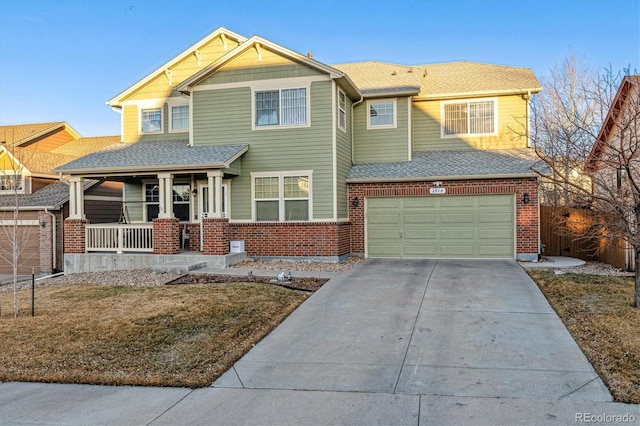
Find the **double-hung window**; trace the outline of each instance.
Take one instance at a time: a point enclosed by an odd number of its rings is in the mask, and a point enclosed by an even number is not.
[[[16,174],[5,174],[0,171],[0,193],[24,193],[23,183],[23,179],[22,175]]]
[[[295,126],[306,125],[308,120],[307,92],[307,88],[293,88],[289,89],[284,89],[255,92],[255,127],[276,126]]]
[[[310,175],[297,174],[293,175],[283,174],[277,174],[275,175],[254,177],[255,221],[309,221],[310,196]]]
[[[367,126],[369,129],[378,128],[396,128],[396,99],[388,99],[386,100],[367,101]]]
[[[158,133],[162,132],[162,108],[158,107],[159,108],[154,108],[142,109],[140,113],[141,121],[141,133]]]
[[[338,90],[338,128],[346,132],[346,95],[342,90]]]
[[[178,106],[171,106],[171,125],[170,132],[189,131],[189,105],[180,105]]]
[[[472,100],[474,101],[454,102],[443,103],[442,110],[443,121],[442,134],[444,136],[471,135],[471,136],[482,135],[491,135],[496,134],[496,100]]]
[[[174,216],[183,221],[190,221],[190,185],[187,183],[174,183],[172,192],[173,208]],[[145,197],[144,202],[146,210],[146,220],[149,221],[159,216],[159,185],[156,183],[145,183]]]

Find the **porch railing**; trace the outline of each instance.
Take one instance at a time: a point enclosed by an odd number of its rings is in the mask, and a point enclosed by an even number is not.
[[[97,224],[93,225],[89,224],[86,227],[86,251],[101,251],[121,253],[126,252],[153,252],[153,224]]]

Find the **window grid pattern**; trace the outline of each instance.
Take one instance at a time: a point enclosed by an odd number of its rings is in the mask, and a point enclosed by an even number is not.
[[[189,108],[187,104],[182,106],[178,106],[172,107],[172,112],[171,116],[172,122],[172,130],[188,130],[189,126]]]
[[[281,179],[278,177],[256,177],[254,181],[254,196],[256,204],[256,221],[309,221],[309,176],[285,176]],[[284,218],[279,217],[281,210],[284,214]]]
[[[305,125],[307,122],[307,92],[306,88],[295,88],[291,89],[286,89],[270,91],[255,92],[255,126],[286,126]]]
[[[444,135],[462,135],[467,134],[471,135],[492,134],[495,132],[495,101],[481,101],[479,102],[470,102],[447,104],[444,105],[444,127],[443,131]]]
[[[344,92],[340,91],[338,93],[338,102],[339,106],[338,111],[338,127],[343,130],[346,130],[346,96]]]
[[[161,108],[155,108],[151,109],[144,109],[141,111],[142,131],[144,133],[149,133],[160,132],[162,128],[161,125],[161,119],[162,117]]]
[[[0,191],[7,192],[23,192],[23,182],[22,175],[0,173]]]
[[[381,102],[373,102],[369,103],[369,124],[371,127],[378,126],[392,126],[394,123],[394,103],[391,101],[385,101]]]

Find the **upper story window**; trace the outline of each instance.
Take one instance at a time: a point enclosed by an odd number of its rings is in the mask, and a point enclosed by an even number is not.
[[[442,104],[442,136],[473,135],[491,135],[496,134],[496,122],[497,118],[496,107],[497,103],[495,99],[490,100],[478,100],[446,102]]]
[[[371,129],[374,128],[396,128],[396,99],[389,99],[385,100],[367,101],[367,128]]]
[[[189,105],[180,105],[178,106],[170,106],[170,132],[187,131],[189,130]]]
[[[338,92],[338,128],[346,132],[346,96],[343,91],[339,89]]]
[[[24,193],[23,180],[22,175],[10,174],[5,174],[0,172],[0,193]]]
[[[274,126],[295,126],[306,125],[308,121],[307,88],[291,88],[289,89],[284,89],[265,91],[255,91],[255,127]]]
[[[276,173],[263,176],[255,176],[253,181],[254,187],[255,221],[308,221],[310,216],[310,174],[299,174]]]
[[[162,126],[162,108],[158,107],[159,108],[150,108],[141,110],[140,115],[141,133],[160,133],[163,131]]]

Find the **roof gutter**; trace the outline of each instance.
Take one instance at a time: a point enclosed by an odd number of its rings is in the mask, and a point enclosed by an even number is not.
[[[347,178],[346,182],[351,184],[364,183],[379,183],[388,182],[392,183],[411,182],[440,181],[465,180],[505,179],[512,178],[529,178],[538,177],[537,173],[532,173],[504,174],[480,175],[454,175],[432,176],[401,177],[397,178],[385,178],[381,177],[371,178]]]
[[[540,87],[534,87],[536,88],[501,90],[492,90],[471,92],[453,93],[448,93],[432,94],[419,96],[415,96],[413,100],[420,101],[424,101],[448,99],[453,99],[474,97],[496,95],[524,95],[541,92],[542,88]]]

